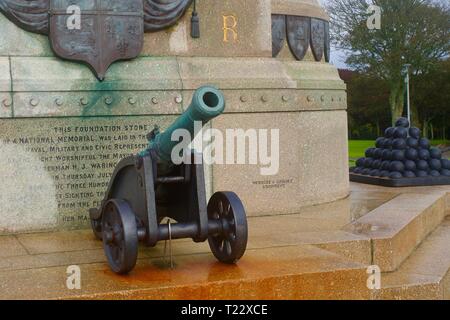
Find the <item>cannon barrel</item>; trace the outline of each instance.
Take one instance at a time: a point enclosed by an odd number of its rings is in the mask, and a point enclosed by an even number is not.
[[[214,118],[222,114],[225,108],[225,99],[223,94],[219,89],[209,86],[203,86],[196,90],[191,103],[189,107],[167,130],[161,133],[157,133],[151,138],[150,142],[149,149],[154,150],[157,154],[160,160],[171,164],[171,156],[173,148],[180,142],[178,141],[172,141],[172,135],[175,130],[182,129],[187,130],[190,134],[192,139],[194,138],[195,124],[196,121],[200,122],[204,125]]]

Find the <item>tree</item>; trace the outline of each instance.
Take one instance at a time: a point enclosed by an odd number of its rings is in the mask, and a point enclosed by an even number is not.
[[[402,72],[404,64],[411,64],[412,75],[426,74],[440,61],[449,55],[450,43],[450,6],[446,3],[427,0],[328,0],[327,9],[331,19],[331,37],[335,47],[349,52],[349,56],[346,62],[351,67],[385,81],[389,89],[389,101],[392,122],[402,115],[404,104],[404,84]],[[367,23],[373,13],[368,10],[371,4],[381,8],[381,28],[370,30]]]
[[[424,135],[433,138],[440,138],[444,140],[450,138],[447,131],[450,126],[450,59],[440,62],[430,69],[428,73],[424,74],[419,74],[412,78],[411,84],[412,102],[414,109],[419,116],[421,120]]]
[[[362,139],[374,139],[384,134],[384,129],[390,125],[389,108],[388,98],[389,92],[386,82],[381,79],[369,75],[356,73],[347,83],[348,99],[348,110],[351,138]]]

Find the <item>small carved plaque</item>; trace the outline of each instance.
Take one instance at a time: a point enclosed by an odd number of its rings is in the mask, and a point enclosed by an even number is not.
[[[286,16],[284,15],[272,15],[272,56],[274,57],[278,56],[284,45],[286,38]]]
[[[321,61],[325,50],[325,21],[323,20],[312,18],[311,21],[311,46],[314,57],[316,61]]]
[[[311,18],[307,17],[291,16],[287,16],[287,30],[288,40],[289,46],[296,59],[301,61],[305,56],[309,47],[310,33]]]
[[[331,52],[330,45],[330,29],[329,22],[325,22],[325,58],[326,62],[330,62],[330,56]]]

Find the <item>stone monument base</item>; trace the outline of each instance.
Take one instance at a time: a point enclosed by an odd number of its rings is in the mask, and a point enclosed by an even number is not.
[[[14,88],[13,106],[3,107],[4,115],[0,122],[3,165],[0,170],[4,180],[0,188],[0,232],[9,233],[39,230],[84,228],[89,226],[87,209],[98,206],[115,165],[122,158],[146,147],[146,135],[156,124],[165,129],[189,105],[194,89],[206,83],[222,88],[227,101],[226,113],[212,122],[212,127],[226,135],[227,130],[250,130],[267,132],[267,142],[259,147],[267,147],[267,156],[271,156],[273,163],[240,164],[221,164],[207,166],[208,195],[218,190],[232,190],[242,198],[249,216],[297,213],[301,207],[336,200],[348,196],[347,122],[345,85],[337,77],[337,70],[325,63],[278,61],[272,59],[240,58],[139,58],[134,61],[115,65],[110,69],[109,80],[102,82],[95,80],[87,68],[80,70],[79,65],[48,58],[16,57],[0,60],[0,67],[10,71]],[[278,132],[279,142],[274,150],[270,143],[273,132]],[[250,150],[246,139],[245,156],[245,163],[250,163]],[[277,169],[269,175],[261,175],[262,169],[270,167]],[[270,154],[275,150],[280,155]]]

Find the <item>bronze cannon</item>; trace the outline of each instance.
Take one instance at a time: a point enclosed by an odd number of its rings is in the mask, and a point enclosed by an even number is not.
[[[172,160],[172,149],[181,141],[171,140],[174,130],[183,129],[194,135],[194,124],[197,120],[203,125],[224,112],[225,100],[221,91],[212,87],[202,87],[195,92],[190,107],[162,134],[157,127],[148,135],[149,147],[136,155],[128,157],[119,162],[115,169],[100,208],[90,209],[91,225],[97,238],[102,240],[109,265],[114,272],[121,274],[129,273],[136,265],[138,253],[138,244],[141,240],[146,246],[153,247],[160,241],[187,238],[192,238],[194,242],[203,242],[208,240],[212,252],[219,261],[226,263],[234,263],[242,257],[246,249],[248,235],[247,220],[244,207],[238,196],[232,192],[216,192],[207,204],[203,161],[186,161],[177,165]],[[193,160],[203,157],[193,152],[188,156]],[[162,223],[168,218],[175,223]]]

